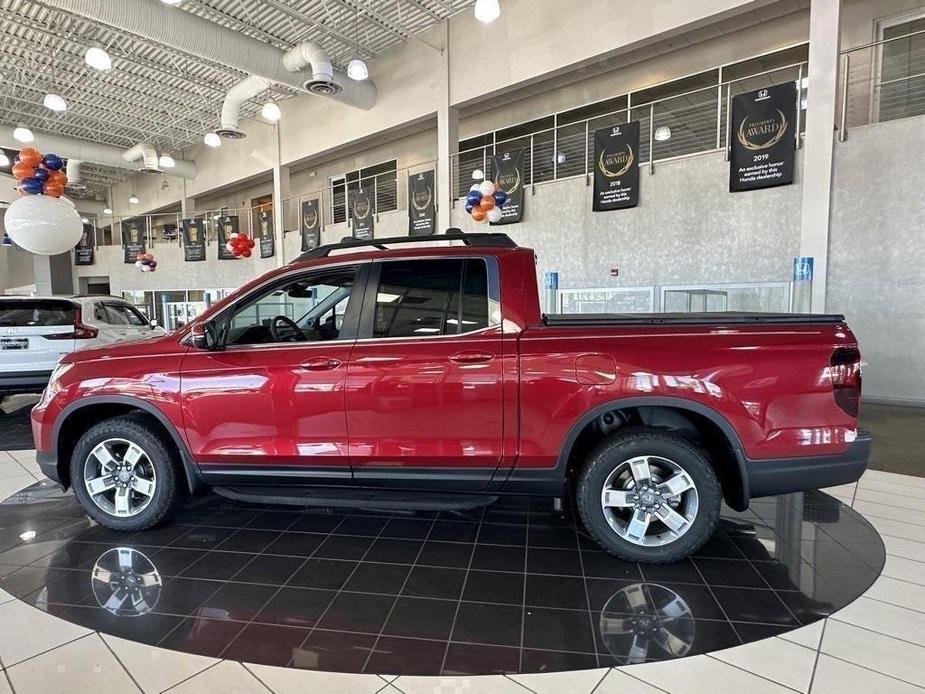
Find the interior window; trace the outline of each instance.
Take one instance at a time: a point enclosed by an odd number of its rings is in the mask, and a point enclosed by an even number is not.
[[[373,337],[416,337],[457,334],[488,327],[488,294],[486,266],[484,260],[435,259],[391,262],[382,263],[373,331]]]
[[[227,326],[226,344],[230,345],[283,343],[288,342],[315,342],[339,339],[358,268],[350,266],[311,273],[267,288],[250,298],[235,310]]]

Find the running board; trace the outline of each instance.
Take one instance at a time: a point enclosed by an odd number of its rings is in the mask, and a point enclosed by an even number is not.
[[[436,511],[456,511],[473,509],[494,503],[498,497],[490,495],[437,492],[414,492],[383,490],[339,489],[335,491],[330,488],[288,487],[212,487],[215,493],[234,500],[245,502],[305,507],[352,508],[371,510]]]

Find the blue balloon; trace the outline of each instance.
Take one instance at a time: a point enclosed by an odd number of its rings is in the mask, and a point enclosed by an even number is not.
[[[474,209],[474,205],[467,201],[465,205],[465,210],[467,214],[472,213],[470,212]]]
[[[62,159],[58,155],[49,153],[44,156],[43,161],[46,168],[53,171],[60,170],[64,164]]]
[[[500,208],[504,205],[507,199],[506,193],[503,190],[499,189],[494,192],[493,196],[495,200],[496,205]]]
[[[468,203],[474,206],[480,204],[482,197],[481,191],[473,190],[468,193],[467,198]]]
[[[26,177],[20,182],[20,186],[23,191],[24,192],[31,195],[43,193],[44,185],[37,177]]]
[[[49,179],[50,173],[47,169],[41,168],[37,168],[34,173],[34,177],[44,183]]]

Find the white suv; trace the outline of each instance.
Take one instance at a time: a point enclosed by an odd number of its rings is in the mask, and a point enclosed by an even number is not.
[[[154,321],[148,321],[135,307],[118,297],[99,296],[49,297],[0,296],[0,401],[7,395],[26,393],[40,393],[45,387],[53,370],[62,356],[83,346],[96,346],[166,334]]]

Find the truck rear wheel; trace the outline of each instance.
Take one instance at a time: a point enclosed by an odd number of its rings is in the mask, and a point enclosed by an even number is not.
[[[713,533],[718,522],[722,495],[716,475],[702,451],[683,438],[658,429],[634,428],[620,433],[602,443],[590,456],[580,475],[576,492],[576,500],[580,515],[589,533],[608,552],[623,559],[648,563],[666,563],[680,560],[695,552]]]
[[[129,415],[100,422],[89,429],[79,440],[74,449],[71,462],[71,482],[75,495],[88,515],[103,526],[114,530],[135,531],[146,529],[167,521],[179,502],[177,470],[171,453],[158,431],[142,418]]]

